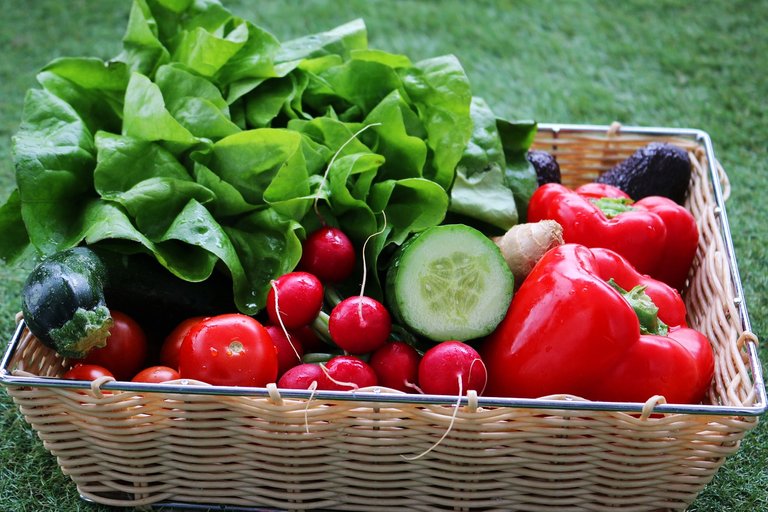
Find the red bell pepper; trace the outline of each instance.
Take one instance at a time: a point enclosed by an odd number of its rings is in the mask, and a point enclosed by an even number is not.
[[[643,402],[654,395],[664,395],[669,403],[696,403],[702,399],[713,377],[714,360],[709,341],[700,333],[686,326],[684,303],[676,290],[635,270],[626,259],[611,250],[574,244],[566,244],[548,251],[536,265],[514,296],[506,316],[494,332],[482,343],[481,352],[489,373],[486,395],[535,398],[554,394],[569,394],[592,400]]]
[[[560,184],[552,183],[539,187],[530,199],[527,215],[529,223],[549,218],[557,221],[563,227],[563,238],[566,243],[576,243],[591,247],[603,247],[614,250],[626,258],[639,272],[663,281],[680,291],[683,287],[696,252],[699,234],[695,219],[690,212],[670,199],[658,196],[647,197],[635,202],[620,189],[606,184],[591,183],[572,190]]]

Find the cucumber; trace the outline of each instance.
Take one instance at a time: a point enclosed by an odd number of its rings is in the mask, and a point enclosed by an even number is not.
[[[497,246],[479,230],[462,224],[450,224],[429,228],[408,240],[394,256],[386,277],[386,302],[394,318],[416,333],[436,342],[451,340],[466,341],[483,337],[491,333],[505,316],[513,295],[514,277]]]

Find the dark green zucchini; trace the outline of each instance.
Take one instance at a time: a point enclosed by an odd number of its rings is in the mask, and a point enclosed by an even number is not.
[[[106,303],[104,288],[107,277],[106,269],[100,258],[88,248],[78,247],[54,254],[35,267],[27,278],[22,291],[22,313],[29,330],[43,343],[64,356],[76,358],[82,357],[93,347],[104,345],[113,321]]]
[[[112,322],[110,310],[118,310],[129,315],[142,326],[150,339],[158,344],[171,329],[184,319],[194,316],[207,316],[236,310],[233,299],[231,280],[217,274],[203,282],[195,283],[185,281],[173,275],[152,257],[144,254],[126,255],[103,249],[77,247],[56,253],[43,261],[28,276],[22,291],[22,312],[29,330],[42,342],[66,357],[81,358],[92,348],[104,345]]]

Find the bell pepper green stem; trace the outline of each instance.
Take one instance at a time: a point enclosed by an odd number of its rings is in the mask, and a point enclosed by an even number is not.
[[[641,334],[649,334],[666,336],[669,331],[668,327],[658,316],[659,309],[645,291],[647,286],[639,285],[628,291],[619,286],[612,277],[608,282],[611,286],[621,294],[633,308],[639,320]]]
[[[592,202],[597,208],[601,210],[606,217],[610,219],[622,213],[635,210],[633,206],[632,207],[633,200],[625,198],[614,198],[605,197],[598,199],[593,199]]]

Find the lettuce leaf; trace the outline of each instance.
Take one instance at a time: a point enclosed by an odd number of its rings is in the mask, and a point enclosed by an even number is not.
[[[36,76],[41,87],[27,92],[21,124],[12,141],[17,188],[0,209],[0,227],[7,235],[0,256],[13,261],[34,250],[40,256],[80,244],[102,245],[127,254],[148,253],[180,280],[201,281],[222,272],[231,278],[234,301],[242,312],[254,315],[263,308],[270,281],[297,266],[304,237],[322,223],[340,226],[361,250],[365,240],[373,294],[382,289],[377,277],[388,253],[414,233],[444,221],[448,212],[502,229],[517,221],[516,209],[530,191],[530,171],[524,159],[535,125],[497,121],[488,105],[472,95],[467,75],[454,55],[441,56],[413,63],[408,57],[369,48],[365,23],[358,19],[329,30],[281,42],[266,29],[233,15],[216,0],[133,0],[120,53],[108,61],[84,56],[55,59]]]

